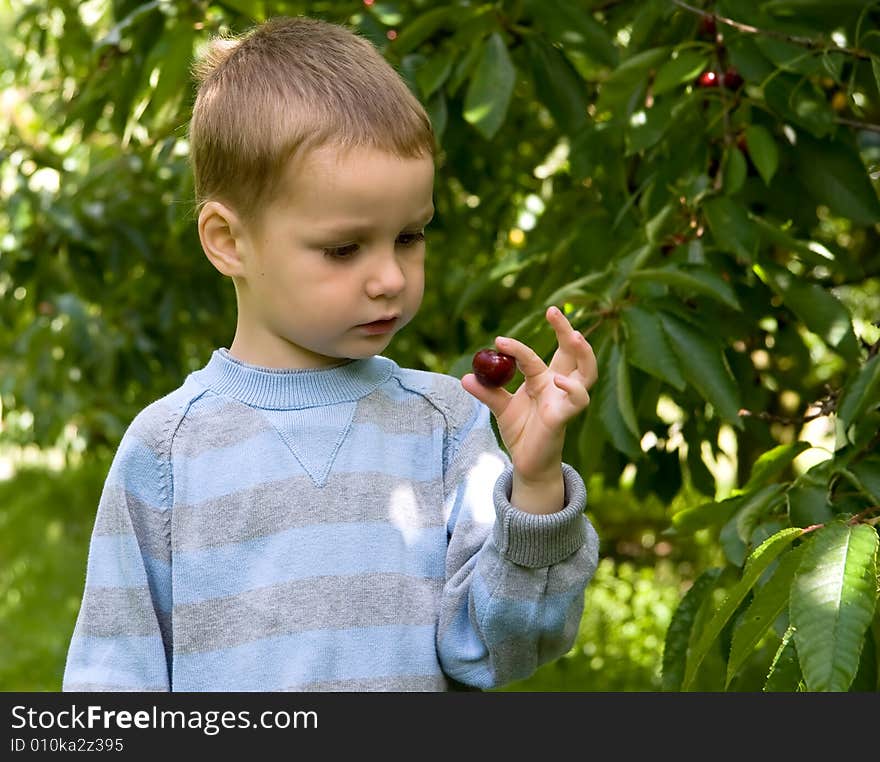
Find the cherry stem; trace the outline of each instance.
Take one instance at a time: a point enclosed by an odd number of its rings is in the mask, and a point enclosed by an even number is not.
[[[848,524],[853,525],[859,523],[868,523],[873,524],[880,520],[880,517],[865,521],[862,520],[864,517],[880,510],[880,505],[874,505],[863,510],[849,519]]]

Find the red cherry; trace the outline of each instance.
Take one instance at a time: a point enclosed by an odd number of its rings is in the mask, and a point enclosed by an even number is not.
[[[512,356],[501,353],[491,349],[481,349],[474,356],[472,362],[473,371],[477,379],[482,385],[490,387],[499,387],[505,385],[513,378],[516,368],[516,361]]]
[[[719,84],[719,78],[715,71],[707,70],[700,74],[697,82],[698,86],[704,88],[717,87]]]
[[[661,251],[664,255],[668,255],[676,248],[687,242],[688,238],[680,233],[676,233],[668,237],[661,246]]]
[[[735,67],[728,67],[721,79],[724,87],[730,90],[736,90],[743,85],[744,81],[743,78]]]
[[[717,34],[717,27],[715,17],[706,13],[701,18],[699,26],[699,33],[701,37],[714,40]]]

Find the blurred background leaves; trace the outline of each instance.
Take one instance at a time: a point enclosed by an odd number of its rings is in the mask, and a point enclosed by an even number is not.
[[[555,303],[590,340],[601,364],[588,412],[569,428],[565,456],[590,482],[590,514],[602,539],[603,563],[590,590],[578,645],[515,690],[679,690],[689,666],[693,685],[711,690],[814,685],[796,656],[813,648],[788,634],[789,605],[730,660],[745,611],[777,572],[775,562],[747,589],[712,641],[696,649],[763,542],[793,527],[822,526],[795,539],[779,560],[805,546],[837,549],[841,525],[875,527],[880,497],[880,200],[880,3],[821,0],[585,0],[237,2],[103,0],[0,3],[0,134],[0,445],[9,465],[31,450],[60,457],[61,472],[20,470],[0,489],[0,688],[56,690],[82,587],[88,534],[108,461],[132,417],[231,342],[235,319],[234,291],[202,255],[195,230],[186,128],[194,94],[188,71],[193,53],[211,34],[238,33],[268,16],[307,14],[350,25],[372,41],[403,76],[431,115],[438,138],[436,217],[428,232],[427,289],[421,312],[385,352],[402,365],[462,376],[474,352],[500,334],[517,336],[549,359],[555,340],[541,315]],[[850,687],[877,686],[875,603],[856,580],[876,573],[876,553],[866,544],[851,584],[840,589],[839,604],[872,613],[849,652]]]

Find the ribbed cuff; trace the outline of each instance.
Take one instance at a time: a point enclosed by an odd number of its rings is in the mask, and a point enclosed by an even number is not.
[[[546,567],[559,562],[573,553],[583,545],[587,536],[587,522],[583,515],[586,505],[586,488],[582,478],[574,468],[563,462],[562,469],[565,488],[564,507],[559,511],[548,514],[533,514],[519,510],[509,503],[512,487],[513,468],[510,464],[495,482],[494,501],[497,517],[493,532],[495,544],[502,555],[516,564],[530,568]]]

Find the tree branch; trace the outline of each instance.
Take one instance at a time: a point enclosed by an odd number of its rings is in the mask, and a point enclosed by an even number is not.
[[[778,32],[774,30],[764,29],[740,22],[690,5],[680,0],[670,0],[675,5],[696,15],[713,17],[716,21],[745,33],[767,36],[782,40],[814,50],[824,50],[828,52],[834,52],[845,53],[864,60],[871,60],[871,55],[867,51],[857,48],[841,47],[821,40]]]
[[[834,121],[837,123],[872,132],[880,133],[880,124],[867,123],[844,118],[836,117]]]
[[[790,425],[804,424],[815,419],[826,416],[836,411],[839,398],[842,390],[833,388],[827,384],[825,386],[826,396],[807,407],[819,406],[817,412],[800,417],[786,417],[764,411],[756,412],[744,408],[739,410],[739,415],[745,417],[753,417],[763,420]]]

